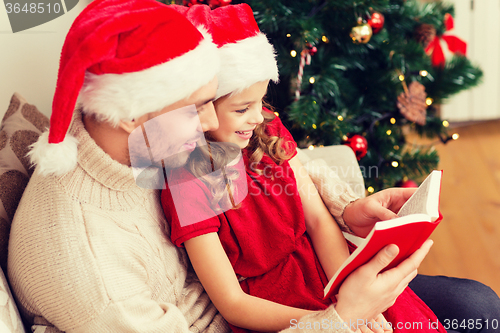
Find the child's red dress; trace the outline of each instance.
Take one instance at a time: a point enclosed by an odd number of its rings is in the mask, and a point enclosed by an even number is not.
[[[249,162],[247,152],[243,149],[243,156],[247,175],[241,175],[240,181],[246,181],[248,185],[248,193],[238,209],[232,209],[211,218],[186,226],[181,227],[169,187],[162,192],[161,200],[167,219],[171,226],[171,240],[179,247],[183,242],[197,236],[213,232],[217,232],[235,272],[240,279],[243,291],[251,295],[286,305],[309,310],[322,310],[333,302],[329,299],[323,300],[323,289],[328,281],[313,248],[312,243],[307,233],[301,201],[293,171],[287,161],[278,166],[269,156],[264,155],[258,167],[264,174],[258,174]],[[423,328],[420,332],[437,332],[426,328],[437,319],[434,314],[408,287],[393,307],[386,312],[386,319],[396,325],[398,321],[422,322]],[[182,193],[176,193],[184,196],[182,210],[195,216],[200,212],[214,211],[209,201],[199,198],[211,198],[210,191],[202,181],[196,179],[186,170],[182,168],[173,171],[176,179],[181,179],[182,185],[174,190],[182,189]],[[269,123],[266,130],[269,135],[281,137],[286,140],[285,147],[292,157],[296,154],[296,144],[288,131],[277,117]],[[234,332],[248,332],[240,328],[232,327]],[[394,329],[398,333],[406,330]],[[441,325],[439,332],[445,332]],[[412,329],[405,332],[416,331]]]

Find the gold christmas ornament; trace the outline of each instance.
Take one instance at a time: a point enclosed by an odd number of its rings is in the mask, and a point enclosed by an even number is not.
[[[420,83],[414,80],[405,91],[398,96],[397,101],[397,106],[404,117],[409,120],[423,126],[426,122],[426,116],[427,106],[426,101],[427,95],[425,91],[425,87]]]
[[[371,26],[366,23],[358,23],[358,25],[352,28],[350,35],[351,38],[354,44],[364,44],[368,43],[373,34]]]

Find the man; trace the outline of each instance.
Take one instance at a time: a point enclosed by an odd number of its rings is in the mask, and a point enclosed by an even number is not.
[[[186,253],[177,249],[168,241],[158,191],[137,186],[128,152],[130,134],[157,117],[194,105],[199,119],[198,133],[218,127],[211,101],[217,88],[216,73],[219,65],[215,46],[206,39],[183,17],[166,6],[152,0],[97,0],[90,4],[75,21],[67,36],[62,52],[57,86],[54,98],[50,131],[43,134],[30,153],[37,169],[25,191],[12,225],[9,249],[9,278],[23,316],[35,329],[47,327],[69,332],[228,332],[228,326],[212,304],[188,264]],[[373,308],[382,309],[388,306],[416,273],[416,269],[429,249],[427,245],[399,267],[382,274],[377,274],[395,256],[397,249],[389,247],[347,280],[339,295],[338,312],[333,308],[302,318],[297,327],[325,320],[336,324],[348,318],[364,318]],[[183,164],[196,136],[187,136],[164,140],[174,165]],[[352,332],[347,328],[340,328],[338,332]]]

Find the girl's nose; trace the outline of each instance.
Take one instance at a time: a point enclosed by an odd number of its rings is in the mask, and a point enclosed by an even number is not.
[[[257,125],[263,122],[264,118],[262,114],[262,107],[260,103],[253,108],[252,108],[251,112],[252,112],[251,116],[249,120],[249,123]]]

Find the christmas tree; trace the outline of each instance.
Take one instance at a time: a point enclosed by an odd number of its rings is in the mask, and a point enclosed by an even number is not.
[[[447,133],[447,122],[440,118],[438,108],[450,96],[479,84],[483,72],[466,59],[466,44],[452,34],[454,7],[438,2],[423,4],[415,0],[262,0],[233,1],[229,0],[185,0],[180,2],[186,5],[206,3],[213,7],[244,2],[251,6],[260,27],[277,50],[280,75],[280,84],[270,87],[267,97],[302,148],[336,144],[346,144],[352,147],[358,158],[369,192],[393,186],[402,179],[419,179],[438,166],[438,156],[433,147],[419,147],[405,142],[405,133],[412,131],[430,138],[438,138],[445,144],[450,138]],[[452,53],[451,57],[445,57],[444,53]]]

